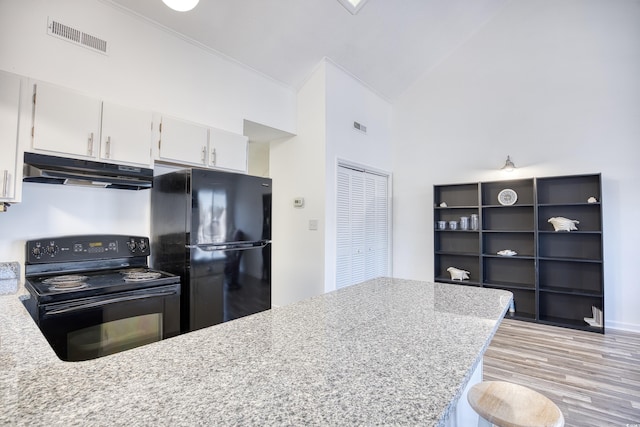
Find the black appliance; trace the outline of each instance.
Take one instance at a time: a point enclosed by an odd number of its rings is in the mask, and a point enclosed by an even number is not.
[[[176,275],[148,268],[147,259],[151,251],[148,237],[113,235],[87,235],[46,238],[26,241],[25,286],[31,296],[23,302],[33,318],[59,358],[66,361],[79,361],[93,359],[129,349],[180,334],[180,278]]]
[[[23,181],[29,182],[90,186],[117,189],[138,190],[151,188],[153,180],[153,170],[148,168],[99,162],[88,160],[76,159],[25,152],[24,159]]]
[[[180,275],[182,279],[181,312],[181,323],[182,333],[235,319],[271,308],[271,211],[272,179],[234,173],[194,168],[172,172],[155,177],[151,197],[152,267]]]

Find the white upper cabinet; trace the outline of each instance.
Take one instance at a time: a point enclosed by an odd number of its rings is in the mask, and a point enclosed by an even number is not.
[[[153,113],[99,100],[66,88],[38,81],[34,86],[32,136],[32,144],[29,150],[55,155],[89,159],[99,161],[151,166],[154,159],[170,163],[247,172],[247,137],[200,124],[166,116],[160,117],[157,152],[152,156],[153,134]]]
[[[0,162],[0,201],[7,202],[14,201],[16,197],[16,187],[18,179],[18,161],[17,163],[19,124],[21,87],[22,81],[20,77],[9,73],[0,72],[0,145],[1,149]]]
[[[33,149],[45,151],[55,154],[71,154],[77,156],[93,158],[98,157],[102,105],[101,101],[61,87],[39,82],[34,86],[34,94]]]
[[[151,112],[105,102],[59,86],[39,82],[34,85],[33,110],[32,150],[57,155],[67,155],[95,160],[150,166],[152,162],[151,150],[153,117]]]
[[[158,149],[158,156],[160,160],[165,160],[180,163],[203,166],[208,165],[208,141],[209,137],[208,128],[205,126],[165,116],[163,116],[160,127],[160,139]]]
[[[161,118],[160,135],[158,150],[158,160],[181,164],[246,172],[247,168],[247,138],[244,136],[194,123],[165,116]]]
[[[100,153],[101,160],[131,163],[143,165],[150,165],[152,161],[151,154],[152,124],[153,120],[151,112],[103,102]]]
[[[248,137],[221,130],[212,128],[210,131],[210,165],[214,167],[240,171],[247,171],[247,149]]]

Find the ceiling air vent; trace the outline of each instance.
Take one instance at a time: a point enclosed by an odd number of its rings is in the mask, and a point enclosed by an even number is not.
[[[88,34],[77,29],[63,24],[50,18],[49,19],[47,30],[48,34],[87,48],[100,53],[107,54],[107,42],[95,36]]]

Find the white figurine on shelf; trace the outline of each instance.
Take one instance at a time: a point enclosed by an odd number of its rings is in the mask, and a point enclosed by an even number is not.
[[[595,327],[603,327],[603,311],[598,308],[594,306],[592,306],[592,316],[594,316],[590,318],[586,317],[584,319],[590,326]]]
[[[553,217],[548,219],[548,222],[553,225],[555,231],[566,231],[579,230],[575,225],[580,223],[578,220],[574,220],[562,217]]]
[[[597,203],[597,199],[593,196],[588,198],[587,202],[591,204],[593,203]]]
[[[503,256],[512,256],[517,255],[517,252],[509,249],[504,249],[506,250],[501,250],[497,252],[498,255]]]
[[[450,267],[446,270],[450,273],[451,276],[451,280],[457,280],[461,281],[469,278],[470,271],[462,270],[454,267]]]

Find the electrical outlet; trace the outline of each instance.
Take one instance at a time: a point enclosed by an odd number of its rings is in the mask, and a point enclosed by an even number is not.
[[[302,197],[298,197],[294,198],[294,207],[299,208],[305,207],[304,206],[304,198]]]

